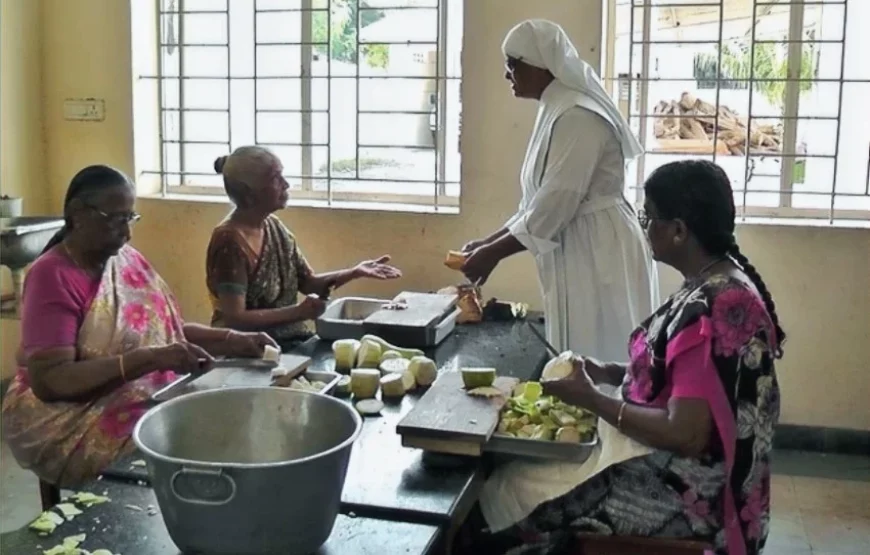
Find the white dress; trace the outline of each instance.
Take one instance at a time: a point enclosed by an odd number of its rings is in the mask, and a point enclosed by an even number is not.
[[[627,339],[632,330],[658,306],[657,276],[649,247],[633,209],[624,197],[625,162],[620,142],[605,112],[586,96],[554,80],[542,96],[534,130],[529,143],[521,175],[522,198],[518,211],[506,224],[507,229],[535,258],[543,296],[548,340],[561,352],[567,350],[606,361],[627,361]]]

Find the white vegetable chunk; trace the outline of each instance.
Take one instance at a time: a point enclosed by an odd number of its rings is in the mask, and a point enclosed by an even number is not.
[[[557,357],[550,360],[544,367],[540,381],[542,382],[560,380],[569,377],[573,371],[573,367],[574,353],[570,351],[565,351]]]
[[[359,341],[352,339],[342,339],[334,342],[332,346],[335,363],[335,370],[340,373],[348,373],[356,364],[357,355],[361,345]]]
[[[355,398],[362,399],[373,398],[377,393],[380,383],[380,371],[373,369],[353,369],[351,372],[351,389]]]
[[[437,377],[437,367],[434,361],[426,357],[418,356],[412,358],[410,364],[409,369],[414,375],[417,384],[424,387],[431,385]]]
[[[278,349],[270,345],[267,345],[264,347],[263,360],[279,363],[281,356],[281,351]]]
[[[403,382],[402,374],[396,373],[389,373],[380,378],[380,384],[383,396],[391,398],[401,398],[405,393],[405,388]]]
[[[384,407],[383,403],[376,399],[365,399],[356,403],[355,406],[356,410],[361,414],[365,416],[375,415],[379,414]]]

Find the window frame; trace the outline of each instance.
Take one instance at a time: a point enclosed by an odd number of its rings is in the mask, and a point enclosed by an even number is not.
[[[334,77],[331,72],[332,58],[327,55],[327,75],[311,76],[316,44],[313,40],[314,13],[326,12],[326,46],[332,43],[332,0],[300,0],[300,8],[258,8],[258,0],[253,0],[253,15],[271,12],[295,12],[300,14],[301,30],[299,42],[281,42],[281,46],[300,47],[301,68],[299,76],[287,76],[299,81],[301,105],[299,110],[285,110],[299,113],[301,118],[300,143],[284,145],[300,147],[302,159],[300,175],[286,177],[292,179],[288,205],[320,206],[369,210],[383,209],[413,212],[458,213],[462,191],[461,179],[447,180],[448,86],[451,82],[461,82],[461,76],[450,76],[448,70],[448,33],[464,35],[464,24],[457,29],[449,30],[448,9],[452,0],[438,0],[435,6],[420,6],[420,9],[437,10],[437,29],[435,41],[420,44],[435,46],[435,76],[425,78],[435,82],[434,111],[427,119],[435,122],[433,151],[435,159],[434,180],[364,178],[360,176],[360,150],[368,147],[389,148],[379,145],[360,144],[359,115],[368,113],[399,114],[404,112],[374,112],[361,109],[359,103],[359,82],[369,76],[361,75],[359,65],[352,80],[356,89],[356,177],[336,176],[332,168],[331,106]],[[158,180],[159,197],[190,198],[224,197],[226,191],[218,185],[171,184],[169,176],[189,176],[204,175],[198,172],[185,172],[183,144],[197,144],[195,140],[184,140],[183,116],[186,111],[202,111],[196,108],[185,108],[182,82],[186,79],[209,79],[200,77],[185,77],[184,54],[184,14],[207,13],[184,9],[185,0],[176,0],[177,8],[172,11],[165,9],[164,0],[153,0],[155,8],[156,75],[152,77],[157,83],[157,157],[160,170],[141,170],[140,174]],[[367,182],[423,183],[432,186],[432,194],[375,191],[333,191],[333,182]],[[177,12],[177,44],[179,48],[179,76],[164,75],[163,60],[165,42],[163,16]],[[315,112],[325,114],[328,137],[326,146],[327,158],[325,176],[314,175],[312,149],[325,146],[312,144],[312,117]],[[237,147],[232,138],[232,82],[243,77],[232,76],[228,66],[227,78],[212,78],[217,82],[225,82],[228,90],[227,113],[229,149]],[[312,88],[316,78],[327,82],[327,109],[313,110]],[[179,112],[178,140],[166,140],[164,114],[167,110]],[[167,108],[163,79],[179,79],[178,108]],[[180,144],[179,172],[166,171],[166,144]],[[226,9],[206,12],[227,16],[227,42],[216,45],[227,49],[227,63],[231,65],[230,0],[226,0]],[[264,113],[256,108],[257,76],[256,61],[253,68],[254,93],[254,135],[256,144],[270,145],[257,140],[257,115]],[[360,15],[356,19],[356,42],[357,64],[362,64],[361,52],[365,44],[383,44],[379,42],[365,42],[360,39]],[[253,36],[255,61],[259,47],[274,45],[258,39],[255,22]],[[396,2],[396,6],[357,7],[358,14],[368,10],[395,10],[402,2]],[[456,132],[461,143],[461,97],[455,103],[459,112]],[[327,183],[327,190],[314,190],[315,181]],[[447,185],[459,186],[458,194],[447,194]],[[403,79],[404,75],[384,75],[384,79]],[[314,8],[315,3],[326,3],[326,8]],[[297,181],[300,188],[291,187]]]
[[[735,197],[743,196],[743,202],[735,202],[738,216],[743,219],[780,220],[793,222],[810,221],[843,224],[854,222],[863,227],[870,222],[870,209],[835,209],[835,199],[852,196],[864,198],[870,196],[870,151],[867,162],[867,189],[864,194],[837,192],[837,171],[842,129],[844,85],[848,83],[866,83],[870,80],[845,78],[843,70],[846,58],[847,24],[849,0],[827,0],[826,5],[843,5],[843,20],[842,37],[838,40],[804,40],[804,17],[807,7],[820,3],[808,0],[785,0],[779,4],[789,8],[788,35],[784,42],[788,45],[786,60],[789,81],[785,81],[786,92],[782,115],[783,127],[782,151],[776,157],[794,160],[799,157],[796,138],[798,123],[802,119],[799,115],[800,91],[800,71],[804,44],[816,42],[838,43],[842,46],[839,79],[812,79],[812,83],[831,82],[838,84],[838,103],[836,121],[836,143],[833,156],[827,157],[833,160],[831,192],[818,194],[830,200],[830,208],[804,208],[791,206],[795,164],[781,163],[778,207],[766,207],[746,204],[746,196],[754,191],[745,185],[743,191],[735,191]],[[651,0],[629,0],[628,4],[632,19],[629,25],[629,67],[627,75],[619,75],[616,66],[617,16],[618,0],[603,0],[602,64],[605,87],[614,96],[614,88],[627,89],[627,118],[632,125],[638,119],[640,140],[646,150],[647,141],[649,86],[655,79],[650,77],[650,56],[653,9],[661,7],[693,7],[692,2],[670,3],[662,0],[656,3]],[[721,81],[724,9],[725,0],[705,4],[711,8],[718,8],[718,36],[710,39],[719,45],[717,82]],[[637,184],[642,184],[645,176],[646,152],[637,159],[634,177]],[[751,21],[757,21],[760,16],[759,7],[773,6],[776,0],[752,0]],[[755,59],[755,46],[765,41],[756,38],[756,25],[752,25],[750,42],[750,59]],[[635,10],[642,10],[641,40],[635,41]],[[747,126],[751,126],[753,120],[770,119],[752,113],[752,95],[750,91]],[[634,187],[634,199],[638,206],[643,204],[643,190],[641,185]],[[636,46],[641,49],[641,68],[635,68],[633,50]],[[744,154],[744,180],[750,176],[750,154]],[[754,64],[750,63],[749,90],[756,82]],[[711,157],[716,162],[718,133],[714,133]],[[642,108],[638,115],[632,116],[631,106],[637,101]],[[716,83],[716,104],[718,108],[721,87]],[[638,98],[634,99],[635,87],[638,91]]]

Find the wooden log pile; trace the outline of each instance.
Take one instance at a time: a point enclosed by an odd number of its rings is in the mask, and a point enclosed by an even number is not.
[[[697,98],[689,93],[683,93],[678,101],[660,101],[654,108],[654,135],[658,141],[660,150],[690,151],[695,152],[706,150],[712,152],[714,136],[718,122],[717,153],[724,154],[742,155],[746,154],[747,133],[749,133],[749,148],[751,154],[774,154],[782,152],[782,126],[753,121],[751,133],[747,130],[747,119],[739,115],[726,106],[719,106],[717,123],[717,111],[714,105]]]

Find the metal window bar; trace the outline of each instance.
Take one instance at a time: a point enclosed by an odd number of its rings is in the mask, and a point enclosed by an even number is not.
[[[789,5],[789,28],[787,41],[783,41],[787,46],[787,76],[792,78],[801,75],[801,69],[803,54],[803,45],[794,40],[803,36],[804,19],[805,11],[801,0]],[[800,86],[786,86],[783,114],[788,117],[783,126],[782,153],[786,155],[795,153],[797,138],[797,121],[793,119],[797,117],[799,111],[800,95]],[[792,199],[794,172],[794,163],[785,163],[785,157],[781,165],[780,180],[780,191],[779,206],[784,207],[791,207]],[[763,44],[763,40],[756,43]]]
[[[766,177],[753,171],[754,160],[765,157],[792,160],[799,158],[832,159],[834,165],[830,192],[800,191],[801,195],[829,195],[832,203],[822,216],[832,222],[837,217],[866,219],[867,215],[861,210],[836,209],[835,202],[838,197],[870,197],[870,153],[868,153],[867,194],[837,192],[839,154],[842,131],[842,102],[845,85],[849,83],[869,83],[869,78],[845,78],[846,41],[848,1],[776,0],[753,0],[751,22],[755,22],[764,15],[759,8],[789,7],[789,31],[785,40],[762,40],[757,37],[755,24],[750,23],[749,58],[749,79],[727,79],[736,82],[746,82],[749,90],[746,119],[747,131],[753,128],[755,120],[781,120],[783,124],[782,151],[766,156],[750,148],[750,133],[746,136],[745,149],[744,184],[740,206],[743,216],[750,214],[770,215],[771,208],[749,206],[747,196],[751,193],[772,191],[750,186],[753,177]],[[691,81],[695,78],[667,78],[649,77],[650,45],[716,44],[718,49],[716,82],[722,82],[722,54],[724,42],[724,0],[714,3],[655,3],[651,0],[633,0],[629,4],[629,20],[628,37],[629,49],[627,74],[607,57],[605,80],[610,86],[622,79],[628,80],[628,120],[638,116],[642,146],[646,147],[646,124],[650,118],[661,117],[677,118],[690,116],[664,116],[646,113],[649,82],[666,82]],[[718,8],[718,40],[650,40],[652,8],[693,8]],[[805,121],[836,121],[836,144],[832,155],[797,153],[796,148],[798,122]],[[804,44],[825,45],[841,45],[840,72],[837,78],[827,77],[801,78],[801,65]],[[837,116],[801,116],[799,112],[801,83],[834,83],[838,85]],[[804,14],[807,6],[842,6],[842,33],[839,39],[804,38]],[[783,78],[765,78],[756,76],[756,44],[782,44],[787,46],[787,76]],[[753,112],[753,88],[757,83],[786,82],[786,97],[781,115],[758,115]],[[820,217],[819,209],[795,209],[791,207],[793,192],[794,162],[783,163],[780,176],[780,206],[781,214]],[[721,87],[717,85],[715,106],[716,112],[712,152],[701,156],[712,156],[715,161],[718,152],[719,116]],[[642,154],[637,161],[637,180],[640,185],[645,177],[645,158],[666,151]],[[633,110],[634,81],[638,81],[641,110]],[[636,40],[637,9],[642,10],[641,40]],[[636,74],[634,60],[637,45],[641,51],[641,72]],[[608,14],[615,14],[617,1],[611,0],[607,3]],[[608,36],[615,36],[616,22],[608,25]],[[638,202],[642,202],[642,187],[638,187],[636,197]],[[606,48],[615,51],[615,41]],[[678,153],[688,157],[694,154]]]

